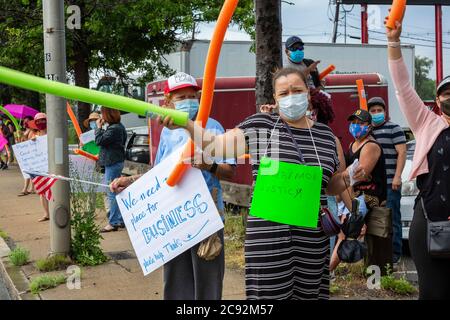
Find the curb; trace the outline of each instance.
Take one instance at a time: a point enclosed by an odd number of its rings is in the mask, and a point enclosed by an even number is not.
[[[10,264],[7,258],[11,251],[4,239],[0,237],[0,276],[4,281],[8,292],[12,300],[41,300],[41,297],[38,295],[34,295],[29,292],[29,287],[30,283],[20,267],[14,266]]]

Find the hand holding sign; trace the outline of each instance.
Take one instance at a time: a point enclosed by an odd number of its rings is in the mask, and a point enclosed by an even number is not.
[[[318,218],[320,203],[320,199],[322,180],[322,170],[320,167],[300,165],[274,160],[267,158],[262,158],[258,172],[252,201],[251,205],[250,214],[267,220],[286,224],[304,227],[316,228],[318,223]]]
[[[187,172],[186,177],[175,187],[170,187],[165,183],[175,163],[180,159],[181,149],[167,158],[118,195],[116,198],[134,248],[144,274],[148,274],[224,227],[223,223],[200,170],[190,168]]]

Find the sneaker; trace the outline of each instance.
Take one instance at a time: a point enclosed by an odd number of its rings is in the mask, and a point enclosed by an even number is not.
[[[4,164],[1,169],[2,170],[4,170],[8,169],[8,165],[6,164]]]

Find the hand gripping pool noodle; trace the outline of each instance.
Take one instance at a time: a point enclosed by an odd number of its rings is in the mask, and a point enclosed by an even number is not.
[[[332,64],[330,65],[326,68],[326,69],[321,72],[319,76],[319,80],[322,80],[323,79],[329,74],[336,69],[334,65]]]
[[[186,126],[188,119],[187,113],[171,109],[163,108],[138,100],[116,95],[80,87],[70,85],[59,82],[52,81],[30,75],[0,66],[0,83],[4,83],[13,86],[28,90],[59,96],[67,99],[80,101],[88,103],[106,106],[111,108],[144,116],[148,114],[157,114],[164,117],[169,115],[177,126]]]
[[[237,7],[239,0],[226,0],[220,13],[214,33],[211,41],[205,66],[201,99],[200,105],[196,120],[203,128],[205,127],[211,111],[217,67],[221,49],[227,28]],[[167,181],[167,184],[172,187],[178,183],[188,168],[190,166],[182,161],[179,162],[171,173]],[[194,152],[194,144],[192,140],[189,140],[183,153],[181,159],[190,158]]]
[[[386,25],[388,28],[393,29],[395,28],[395,22],[397,21],[402,22],[406,7],[407,0],[393,0],[393,3],[391,9]]]
[[[11,114],[7,109],[0,105],[0,111],[2,111],[13,123],[17,131],[18,131],[22,128],[21,127],[18,123],[16,119]]]

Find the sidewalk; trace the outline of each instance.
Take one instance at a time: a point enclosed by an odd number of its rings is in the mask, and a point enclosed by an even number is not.
[[[163,298],[162,268],[157,270],[146,277],[144,277],[133,250],[126,230],[103,234],[102,247],[111,260],[102,265],[94,267],[82,267],[81,290],[69,290],[64,284],[56,288],[43,291],[39,294],[41,299],[47,300],[60,299],[85,299],[126,300],[131,299],[146,300],[157,300]],[[49,229],[49,222],[36,222],[43,214],[38,195],[30,195],[23,197],[17,197],[23,186],[23,178],[17,166],[11,166],[9,170],[0,171],[0,229],[6,232],[10,238],[8,245],[18,245],[30,251],[31,262],[21,269],[29,280],[41,274],[34,266],[34,261],[47,257],[50,248]],[[226,269],[224,283],[223,299],[245,299],[244,275],[237,271]],[[99,214],[97,218],[99,225],[103,226],[106,222],[105,212]]]

